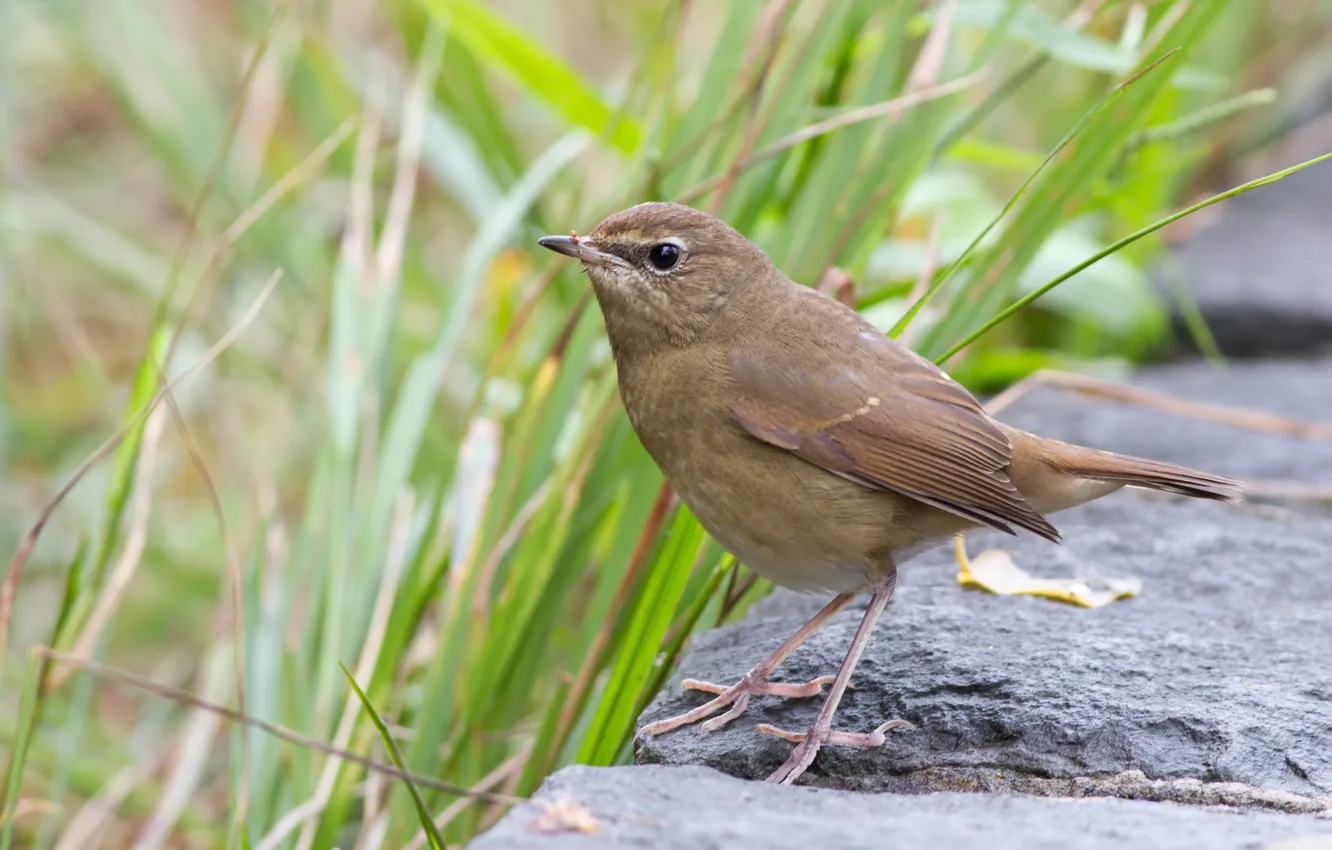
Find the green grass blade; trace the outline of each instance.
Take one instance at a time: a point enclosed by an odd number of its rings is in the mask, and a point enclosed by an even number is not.
[[[1031,186],[1047,169],[1056,158],[1087,126],[1092,120],[1136,82],[1157,68],[1171,56],[1173,52],[1164,55],[1112,89],[1091,107],[1074,126],[1070,129],[1012,195],[1000,213],[986,225],[961,254],[940,273],[936,275],[934,281],[911,305],[903,315],[889,330],[888,335],[895,338],[901,334],[955,273],[967,262],[999,223],[1003,221],[1026,195]]]
[[[994,328],[1065,281],[1110,255],[1178,220],[1220,202],[1281,180],[1306,168],[1332,159],[1332,152],[1254,180],[1208,198],[1157,221],[1115,242],[1012,304],[943,353],[936,362],[943,363],[961,351]]]
[[[1199,352],[1214,366],[1219,367],[1224,365],[1225,357],[1201,309],[1191,294],[1174,258],[1167,257],[1162,274],[1175,302],[1176,309]]]
[[[614,112],[583,80],[572,68],[486,6],[474,0],[417,0],[440,20],[447,20],[458,40],[486,64],[502,70],[538,97],[571,126],[584,128],[597,135],[606,134]],[[641,131],[632,121],[621,117],[610,131],[609,137],[615,148],[627,153],[632,152],[638,147]]]
[[[1075,143],[1068,146],[1018,208],[999,239],[976,260],[976,271],[962,288],[942,320],[929,328],[917,347],[926,357],[937,357],[946,338],[961,334],[966,327],[976,324],[982,316],[995,314],[1010,296],[1021,277],[1051,235],[1079,211],[1082,188],[1099,180],[1112,169],[1136,127],[1149,120],[1153,109],[1170,85],[1170,75],[1161,72],[1146,74],[1147,69],[1174,67],[1185,61],[1227,4],[1225,0],[1204,4],[1180,4],[1182,10],[1152,56],[1156,57],[1121,92],[1113,109],[1098,111],[1083,129]]]
[[[631,738],[641,696],[649,679],[664,637],[689,578],[704,538],[703,529],[685,507],[681,506],[664,544],[650,571],[648,580],[618,650],[617,657],[604,693],[577,759],[579,763],[603,766],[613,764],[626,741]]]
[[[24,768],[32,741],[37,730],[39,682],[43,665],[35,654],[31,654],[29,660],[19,703],[17,733],[11,744],[9,767],[6,781],[3,811],[0,815],[0,850],[10,850],[12,845],[17,805],[20,793]]]
[[[732,556],[727,555],[719,559],[712,568],[712,573],[706,576],[701,589],[691,602],[686,602],[685,612],[673,629],[673,638],[665,644],[662,652],[663,662],[657,665],[650,680],[642,690],[636,713],[640,714],[664,685],[680,656],[688,639],[694,632],[705,612],[714,604],[719,592],[724,596],[725,590],[723,581],[739,567]]]
[[[419,789],[409,774],[396,744],[387,726],[380,717],[346,665],[340,662],[340,667],[379,734],[392,762],[401,771],[405,771],[401,778],[408,788],[416,807],[420,822],[435,850],[445,850],[444,840],[436,827],[432,816]]]
[[[144,417],[135,423],[113,455],[109,490],[106,497],[107,512],[92,569],[89,588],[94,590],[100,587],[103,574],[118,540],[120,522],[133,489],[138,456],[148,418]],[[150,402],[158,390],[158,366],[168,349],[171,334],[168,328],[160,326],[152,336],[149,345],[149,354],[141,360],[133,381],[126,406],[127,418],[137,416]]]

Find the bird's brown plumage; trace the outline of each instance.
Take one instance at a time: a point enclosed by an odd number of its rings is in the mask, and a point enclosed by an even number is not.
[[[730,352],[731,379],[734,395],[727,408],[749,434],[855,483],[875,489],[889,490],[978,523],[1011,532],[1014,525],[1055,541],[1060,537],[1052,525],[1029,505],[1008,476],[1013,450],[1006,433],[989,417],[974,397],[937,367],[888,338],[853,311],[819,293],[805,289],[783,320],[792,341],[836,334],[839,341],[834,368],[810,369],[810,354],[798,346],[775,344],[758,351],[738,346]]]

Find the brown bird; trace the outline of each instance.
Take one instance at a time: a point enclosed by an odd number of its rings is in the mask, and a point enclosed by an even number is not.
[[[743,713],[751,695],[813,697],[831,680],[828,696],[807,733],[764,729],[799,743],[769,781],[790,784],[808,768],[822,744],[878,746],[887,727],[911,725],[895,719],[866,734],[832,731],[832,718],[879,616],[893,595],[898,566],[931,545],[981,525],[1012,533],[1021,528],[1057,543],[1060,535],[1044,516],[1134,486],[1223,501],[1238,499],[1240,483],[1224,477],[1050,440],[1005,425],[991,418],[973,396],[938,367],[885,335],[850,308],[784,276],[760,249],[727,224],[705,213],[674,203],[646,203],[609,216],[586,236],[547,236],[539,244],[583,262],[603,312],[624,406],[641,443],[706,531],[740,561],[778,585],[804,591],[830,591],[838,594],[799,631],[730,687],[689,680],[684,686],[715,693],[717,698],[683,715],[649,724],[639,734],[659,734],[711,717],[702,728],[714,730]],[[873,595],[839,672],[804,684],[768,682],[776,666],[839,610],[867,589]]]

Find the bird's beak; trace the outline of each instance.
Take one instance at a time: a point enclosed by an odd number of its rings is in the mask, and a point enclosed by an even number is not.
[[[595,250],[587,239],[569,236],[545,236],[538,240],[540,245],[555,252],[580,260],[586,264],[597,265],[604,265],[614,261],[615,256]]]

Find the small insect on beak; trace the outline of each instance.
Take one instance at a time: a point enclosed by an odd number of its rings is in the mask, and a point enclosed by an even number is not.
[[[578,237],[576,233],[571,232],[570,236],[545,236],[538,240],[540,245],[555,252],[580,260],[586,264],[597,265],[606,265],[615,260],[614,256],[606,253],[595,250],[587,239]]]

